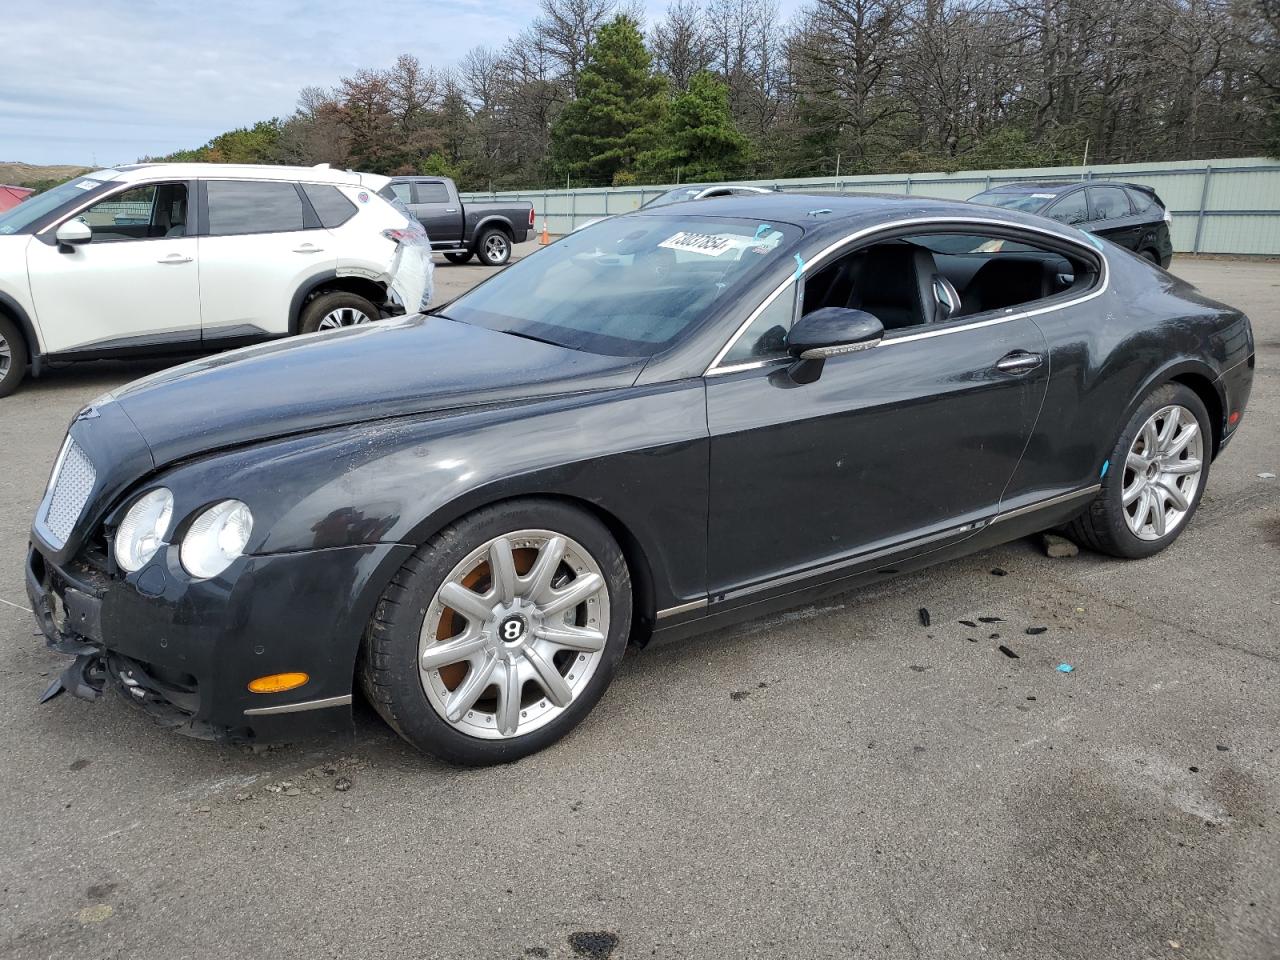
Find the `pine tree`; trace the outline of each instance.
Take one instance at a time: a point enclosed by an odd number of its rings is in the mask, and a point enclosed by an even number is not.
[[[721,180],[740,175],[748,160],[749,146],[747,138],[737,129],[730,111],[727,86],[711,73],[703,71],[692,76],[687,90],[674,98],[664,120],[661,146],[640,157],[640,166],[652,179],[672,181],[679,170],[681,180]]]
[[[665,104],[665,81],[653,74],[651,60],[636,20],[621,14],[601,28],[588,53],[588,62],[577,77],[578,97],[566,105],[552,128],[552,157],[557,173],[597,184],[611,184],[620,175],[630,173],[639,155],[653,148],[658,138]]]

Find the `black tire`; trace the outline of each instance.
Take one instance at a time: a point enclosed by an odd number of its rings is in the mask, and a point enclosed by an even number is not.
[[[382,595],[363,639],[358,667],[362,688],[371,705],[398,734],[421,751],[451,763],[474,766],[511,762],[550,746],[573,729],[591,710],[609,684],[625,650],[630,631],[632,596],[630,578],[624,557],[608,530],[590,514],[555,500],[531,498],[511,501],[480,509],[443,529],[406,561]],[[602,655],[589,681],[553,720],[528,732],[499,740],[469,735],[450,724],[429,701],[418,666],[420,634],[430,605],[449,574],[472,552],[494,538],[522,529],[548,530],[571,538],[587,550],[602,572],[610,603],[609,624]]]
[[[299,322],[299,333],[313,333],[319,331],[321,323],[326,316],[335,311],[348,310],[358,311],[371,321],[376,321],[380,315],[375,305],[364,297],[345,291],[334,291],[317,295],[304,307]]]
[[[473,255],[473,251],[464,251],[460,252],[448,252],[444,253],[446,260],[451,263],[457,265],[462,265],[470,261]]]
[[[25,377],[29,359],[26,344],[21,331],[14,322],[4,315],[0,315],[0,365],[3,369],[0,373],[0,397],[8,396],[16,390]]]
[[[1151,263],[1156,265],[1160,265],[1160,258],[1156,251],[1148,248],[1139,251],[1139,256]]]
[[[491,227],[484,230],[476,240],[474,249],[481,263],[490,266],[502,266],[509,262],[511,256],[512,246],[511,238],[502,230],[495,227]]]
[[[1066,528],[1067,534],[1079,544],[1117,557],[1134,559],[1148,557],[1168,547],[1193,519],[1209,477],[1212,448],[1212,431],[1205,405],[1194,391],[1182,384],[1170,383],[1154,389],[1138,408],[1122,432],[1110,454],[1108,471],[1102,481],[1102,489],[1089,507]],[[1174,404],[1184,407],[1195,416],[1202,440],[1201,470],[1193,494],[1188,498],[1189,508],[1178,524],[1158,539],[1142,539],[1133,533],[1126,521],[1122,497],[1126,476],[1129,472],[1125,464],[1128,454],[1139,432],[1150,417],[1162,408]]]

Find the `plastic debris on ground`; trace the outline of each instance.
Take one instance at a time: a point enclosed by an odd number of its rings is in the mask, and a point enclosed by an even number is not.
[[[1069,673],[1073,671],[1073,666],[1066,663],[1062,663],[1057,666],[1056,671],[1064,673]]]
[[[1262,479],[1276,479],[1277,475],[1273,472],[1263,472],[1256,475]]]
[[[922,607],[918,611],[919,620],[921,625],[927,627],[931,625],[931,620],[929,612],[927,609]]]

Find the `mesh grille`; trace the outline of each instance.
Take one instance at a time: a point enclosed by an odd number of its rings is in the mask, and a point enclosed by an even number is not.
[[[94,466],[75,441],[69,438],[51,485],[51,494],[44,521],[47,530],[59,539],[59,545],[67,541],[89,498],[96,480],[96,472]]]

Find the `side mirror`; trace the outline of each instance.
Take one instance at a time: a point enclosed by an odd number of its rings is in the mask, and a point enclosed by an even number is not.
[[[89,243],[92,239],[92,229],[80,219],[71,219],[60,225],[56,232],[55,237],[62,252],[70,252],[77,246]]]
[[[871,349],[880,343],[885,331],[879,319],[865,311],[836,307],[825,307],[808,314],[795,323],[787,338],[788,351],[797,361],[789,370],[792,379],[799,383],[813,382],[819,377],[826,359],[844,354]]]

